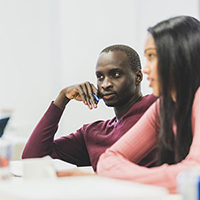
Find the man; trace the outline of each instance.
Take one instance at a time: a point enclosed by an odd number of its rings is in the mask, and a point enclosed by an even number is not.
[[[104,49],[100,54],[96,66],[97,88],[89,82],[86,82],[78,85],[74,85],[64,88],[60,93],[57,98],[50,106],[34,130],[27,143],[23,152],[22,158],[26,158],[41,157],[49,155],[53,158],[57,158],[69,162],[78,166],[92,166],[95,172],[99,156],[109,147],[113,144],[131,128],[139,119],[148,108],[156,99],[153,95],[148,95],[143,97],[140,88],[140,83],[142,80],[142,76],[140,60],[138,54],[130,47],[123,45],[114,45]],[[54,136],[58,127],[58,124],[66,105],[73,99],[84,102],[90,109],[97,108],[98,98],[103,99],[106,105],[114,108],[115,117],[106,121],[98,121],[84,125],[74,133],[54,140]],[[153,158],[151,162],[144,160],[139,162],[143,165],[151,165],[153,161]]]

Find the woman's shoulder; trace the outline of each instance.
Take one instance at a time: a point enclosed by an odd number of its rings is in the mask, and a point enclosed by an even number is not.
[[[194,98],[194,100],[195,102],[197,98],[199,101],[200,97],[200,86],[196,91]]]
[[[198,105],[200,105],[200,87],[199,87],[196,92],[194,97],[193,106],[194,107]]]
[[[196,90],[195,96],[198,95],[200,95],[200,87],[198,87],[197,92]]]

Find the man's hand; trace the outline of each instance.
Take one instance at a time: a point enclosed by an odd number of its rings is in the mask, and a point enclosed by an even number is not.
[[[62,90],[57,98],[54,103],[56,105],[59,107],[64,108],[67,103],[72,99],[74,99],[78,101],[83,101],[84,104],[88,106],[89,109],[96,108],[97,108],[97,105],[98,101],[96,100],[94,95],[98,96],[97,95],[98,92],[96,88],[93,84],[89,82],[85,82],[85,83],[74,85],[67,87]]]

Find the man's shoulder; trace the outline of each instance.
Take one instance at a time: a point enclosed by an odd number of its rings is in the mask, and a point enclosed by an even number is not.
[[[157,96],[156,98],[153,94],[148,94],[144,96],[143,96],[140,102],[138,103],[145,106],[148,106],[149,104],[149,106],[157,100]]]
[[[123,117],[123,121],[127,121],[125,122],[128,123],[130,122],[133,126],[146,111],[157,99],[154,95],[150,94],[143,96],[141,100],[132,106],[132,107]]]
[[[144,96],[143,95],[142,99],[133,106],[130,111],[134,113],[143,113],[157,100],[157,96],[156,98],[153,94],[148,94]]]
[[[148,95],[145,95],[142,97],[142,101],[149,101],[150,100],[154,101],[158,98],[152,94],[146,94]]]

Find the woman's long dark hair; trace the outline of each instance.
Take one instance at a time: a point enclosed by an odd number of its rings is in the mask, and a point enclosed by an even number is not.
[[[160,102],[160,128],[158,150],[158,165],[165,163],[171,164],[179,162],[187,156],[192,142],[192,133],[191,116],[194,97],[196,91],[200,85],[200,22],[193,17],[185,16],[180,16],[161,22],[148,30],[152,35],[156,45],[158,61],[158,69],[161,99]],[[176,101],[172,101],[171,92],[174,91],[176,95]],[[173,127],[175,123],[177,127]]]

